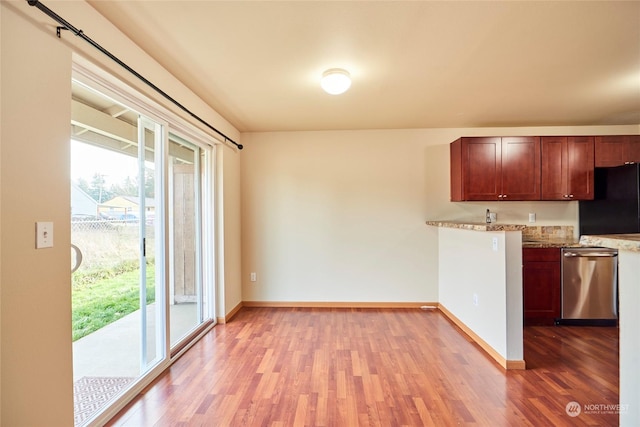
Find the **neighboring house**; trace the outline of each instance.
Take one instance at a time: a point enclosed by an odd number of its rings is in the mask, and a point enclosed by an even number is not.
[[[117,196],[112,199],[105,202],[100,205],[98,210],[99,214],[118,219],[121,215],[133,215],[138,216],[140,201],[139,197],[131,196]],[[155,200],[152,198],[145,198],[145,211],[147,215],[155,213]]]
[[[98,204],[91,196],[81,189],[78,185],[71,181],[71,216],[85,215],[96,216],[98,215]]]

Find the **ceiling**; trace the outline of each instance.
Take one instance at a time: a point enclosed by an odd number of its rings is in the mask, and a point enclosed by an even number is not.
[[[424,1],[108,1],[88,1],[92,6],[241,131],[271,131],[469,127],[619,125],[640,123],[640,1],[585,1],[496,1],[492,2]],[[336,67],[347,68],[353,77],[351,90],[335,97],[322,91],[318,82],[323,70]],[[109,40],[96,40],[108,49]]]

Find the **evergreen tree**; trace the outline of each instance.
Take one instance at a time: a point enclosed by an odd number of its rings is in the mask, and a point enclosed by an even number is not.
[[[113,193],[106,188],[106,181],[104,175],[96,172],[93,176],[92,180],[87,192],[91,197],[99,203],[109,200],[113,197]]]
[[[85,193],[90,194],[90,190],[89,185],[86,179],[85,179],[81,177],[79,178],[78,178],[76,183],[79,188],[85,192]]]
[[[114,195],[119,196],[131,196],[138,197],[138,183],[137,177],[132,178],[128,176],[120,183],[112,185],[110,190]]]

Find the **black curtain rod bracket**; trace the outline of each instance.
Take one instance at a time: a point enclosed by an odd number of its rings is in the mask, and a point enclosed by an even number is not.
[[[78,36],[125,69],[183,111],[202,124],[222,137],[225,142],[229,142],[235,145],[239,150],[243,150],[243,145],[239,144],[188,109],[150,81],[136,71],[117,57],[89,37],[84,34],[83,31],[78,29],[44,5],[38,0],[27,0],[28,4],[37,8],[48,16],[56,21],[61,25],[56,28],[56,33],[59,39],[61,36],[61,30],[66,30],[71,31],[74,35]]]
[[[57,26],[56,29],[56,34],[58,38],[61,38],[61,31],[64,30],[68,30],[68,28],[61,26]]]

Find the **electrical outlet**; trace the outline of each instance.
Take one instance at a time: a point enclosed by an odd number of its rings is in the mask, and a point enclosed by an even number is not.
[[[492,240],[492,247],[493,251],[498,251],[498,239],[497,237],[493,237]]]
[[[252,282],[256,282],[257,280],[257,274],[255,272],[251,272],[250,275],[250,281]]]
[[[474,293],[473,296],[473,304],[474,306],[478,306],[479,304],[478,295]]]
[[[493,223],[497,222],[497,213],[495,212],[490,212],[490,221]]]
[[[535,223],[536,221],[536,214],[534,213],[529,213],[529,223]]]

